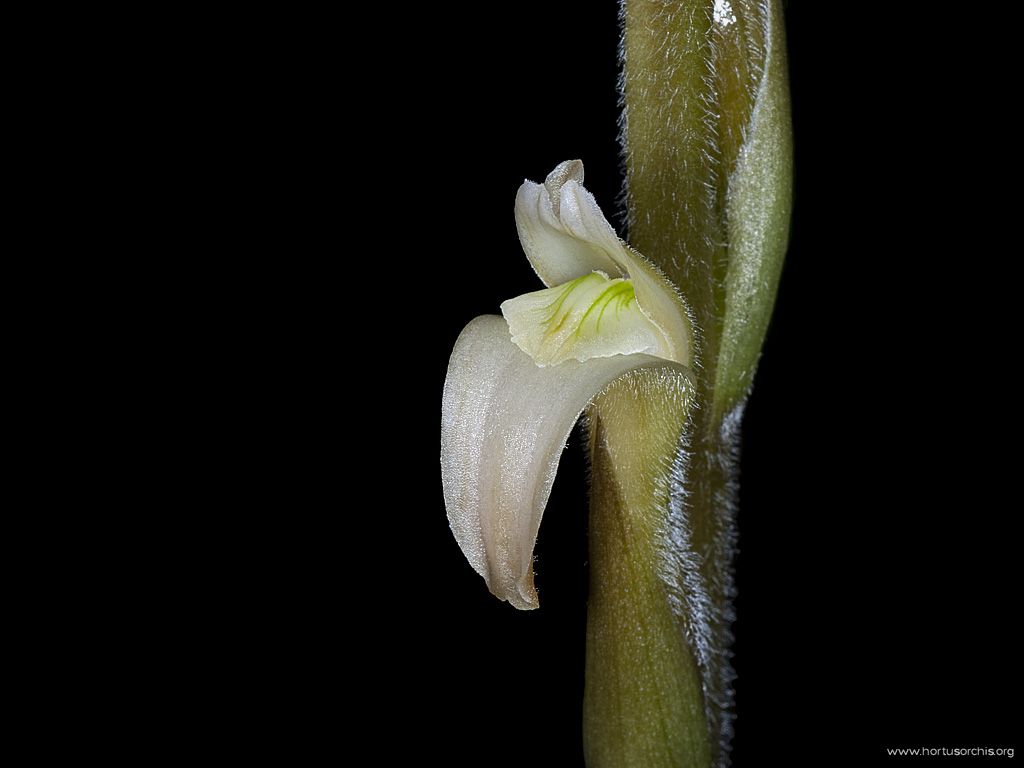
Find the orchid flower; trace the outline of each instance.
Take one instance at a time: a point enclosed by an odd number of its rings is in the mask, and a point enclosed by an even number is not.
[[[630,245],[620,239],[583,183],[582,162],[564,161],[541,184],[525,181],[516,195],[515,216],[521,246],[544,287],[501,303],[501,314],[471,320],[454,344],[443,392],[441,439],[442,484],[449,523],[463,554],[494,595],[519,609],[539,608],[532,555],[561,454],[573,426],[584,415],[591,463],[590,576],[583,747],[589,768],[724,766],[728,761],[732,673],[729,658],[739,425],[772,309],[787,241],[791,193],[791,145],[784,41],[780,0],[624,0],[624,144]]]
[[[548,288],[505,301],[501,306],[504,319],[486,315],[471,322],[459,337],[451,357],[443,396],[441,452],[443,488],[451,527],[467,559],[497,597],[523,610],[539,607],[533,579],[532,554],[540,523],[567,437],[589,401],[615,379],[632,370],[655,368],[686,392],[692,343],[692,325],[683,300],[657,268],[620,240],[583,183],[583,165],[579,160],[560,163],[541,185],[526,181],[517,193],[515,211],[520,240],[534,270]]]

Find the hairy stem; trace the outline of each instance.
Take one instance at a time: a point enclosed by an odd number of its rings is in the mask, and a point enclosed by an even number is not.
[[[780,0],[623,0],[623,136],[629,240],[679,285],[692,310],[699,334],[694,371],[693,409],[673,439],[642,391],[613,388],[591,410],[593,477],[591,520],[591,599],[588,638],[586,717],[588,764],[593,768],[636,765],[695,766],[726,765],[731,731],[731,634],[739,424],[773,305],[788,234],[792,154]]]
[[[685,453],[678,453],[687,423],[691,389],[681,394],[659,381],[657,372],[637,371],[620,378],[596,400],[588,413],[592,475],[590,530],[591,581],[588,614],[586,681],[584,704],[584,747],[589,768],[677,768],[709,765],[712,747],[702,696],[702,672],[694,650],[696,638],[705,633],[696,563],[679,557],[690,550],[687,540],[689,533],[677,488],[685,467]]]

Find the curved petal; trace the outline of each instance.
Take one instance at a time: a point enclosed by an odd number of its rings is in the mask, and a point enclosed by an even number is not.
[[[681,395],[690,391],[689,369],[669,361],[645,355],[620,355],[581,362],[570,360],[556,366],[541,367],[510,341],[507,323],[499,316],[480,316],[468,324],[457,341],[450,360],[443,395],[441,443],[442,485],[451,528],[464,554],[495,596],[522,610],[540,606],[533,581],[532,556],[538,530],[565,443],[580,414],[592,398],[622,374],[640,368],[661,369],[663,384]]]
[[[525,181],[517,192],[515,208],[517,229],[522,246],[534,269],[545,284],[550,287],[562,284],[594,271],[602,271],[614,277],[623,277],[623,272],[612,258],[596,245],[576,237],[566,230],[555,211],[555,205],[559,200],[557,190],[554,199],[546,185]],[[552,177],[567,163],[563,163],[548,178]],[[574,160],[581,168],[583,164]]]
[[[550,287],[569,282],[594,271],[601,271],[613,277],[627,277],[634,283],[638,303],[642,311],[672,343],[667,357],[684,365],[690,365],[693,346],[693,331],[689,311],[677,290],[654,265],[620,239],[603,214],[593,195],[583,185],[583,163],[578,160],[562,162],[548,176],[543,185],[527,181],[518,190],[515,207],[517,228],[523,249],[541,280]]]

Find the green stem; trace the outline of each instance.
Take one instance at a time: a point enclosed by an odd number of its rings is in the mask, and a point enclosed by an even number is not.
[[[591,577],[585,706],[585,744],[589,768],[725,765],[730,731],[731,680],[730,656],[739,424],[771,313],[787,240],[791,186],[791,146],[783,28],[780,0],[733,0],[716,5],[714,0],[624,0],[624,129],[629,241],[668,275],[687,298],[699,331],[690,416],[632,383],[614,385],[590,411],[593,488],[591,511]]]
[[[675,768],[710,765],[712,746],[703,703],[701,670],[685,639],[696,629],[685,624],[688,614],[672,606],[688,597],[677,588],[686,581],[685,564],[677,561],[670,541],[687,533],[679,529],[681,508],[673,495],[674,473],[683,469],[672,462],[686,428],[690,389],[681,398],[649,373],[640,371],[621,377],[597,399],[588,414],[592,475],[590,530],[590,597],[588,611],[586,682],[584,701],[584,748],[589,768]]]

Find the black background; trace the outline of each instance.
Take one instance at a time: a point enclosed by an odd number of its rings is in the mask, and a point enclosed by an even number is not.
[[[774,315],[744,424],[735,658],[737,715],[733,765],[889,764],[884,746],[1013,746],[1018,730],[1018,542],[1014,522],[1017,378],[1008,370],[1016,250],[1007,243],[1014,221],[1001,211],[999,185],[1014,144],[994,48],[967,18],[795,0],[786,6],[796,157],[795,202],[791,241]],[[325,364],[359,380],[357,393],[338,397],[337,434],[304,477],[341,475],[325,497],[341,499],[341,533],[322,499],[306,530],[296,532],[287,563],[319,562],[290,575],[289,611],[304,675],[318,680],[340,721],[355,717],[357,729],[386,764],[582,766],[581,712],[587,584],[585,463],[577,434],[564,454],[535,553],[541,610],[522,613],[492,598],[463,558],[446,524],[438,464],[439,408],[448,354],[464,324],[539,285],[519,247],[513,220],[513,196],[524,177],[539,181],[559,161],[577,156],[585,161],[588,187],[610,212],[621,186],[616,124],[617,4],[579,1],[454,9],[431,7],[346,31],[367,36],[368,54],[343,63],[345,121],[366,144],[339,137],[343,184],[365,183],[367,201],[343,207],[338,231],[354,230],[366,245],[345,245],[342,265],[377,311],[404,330],[398,346],[344,330],[342,350]]]

